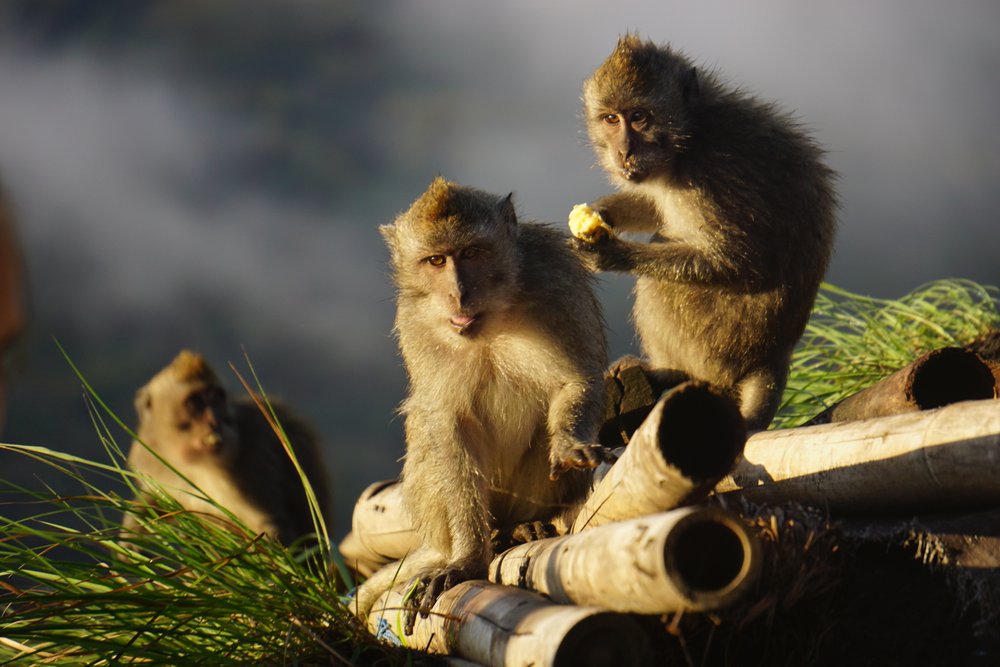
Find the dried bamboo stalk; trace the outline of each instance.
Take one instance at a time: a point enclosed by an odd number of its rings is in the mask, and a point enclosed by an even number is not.
[[[962,402],[934,410],[864,420],[755,433],[748,439],[742,459],[732,473],[716,485],[717,494],[736,493],[756,503],[777,503],[793,500],[843,512],[942,510],[948,508],[985,508],[1000,505],[1000,402],[992,400]]]
[[[731,398],[704,382],[686,382],[664,394],[631,438],[621,457],[613,464],[585,502],[574,522],[572,532],[616,521],[664,511],[700,500],[731,470],[746,441],[746,429],[737,405]]]
[[[489,580],[535,590],[558,602],[597,606],[615,611],[656,614],[686,609],[705,610],[720,608],[732,602],[752,583],[759,571],[759,554],[757,540],[738,517],[718,507],[687,508],[604,525],[575,534],[536,541],[514,547],[496,557],[490,565]]]
[[[810,420],[809,425],[859,420],[941,407],[962,401],[995,398],[997,394],[997,381],[988,365],[978,354],[967,348],[949,347],[928,352],[910,364],[886,377],[877,383],[846,398]]]
[[[476,663],[498,667],[527,666],[647,665],[650,659],[649,643],[635,619],[597,609],[553,604],[535,593],[481,581],[467,581],[441,594],[427,618],[417,617],[411,636],[405,636],[402,631],[404,594],[398,590],[390,591],[378,601],[368,619],[369,630],[381,638],[438,654],[450,654]]]
[[[401,559],[419,546],[420,541],[402,499],[401,484],[395,479],[375,483],[366,488],[356,503],[352,518],[352,529],[338,546],[347,564],[366,577],[390,562]]]

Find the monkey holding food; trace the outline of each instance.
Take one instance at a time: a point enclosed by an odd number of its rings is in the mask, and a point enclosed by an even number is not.
[[[627,34],[583,86],[585,122],[597,159],[619,191],[590,205],[578,205],[570,215],[570,227],[593,270],[626,272],[637,276],[633,317],[651,371],[682,372],[690,377],[709,381],[732,392],[750,429],[765,429],[776,412],[786,381],[793,347],[803,331],[831,255],[835,229],[834,173],[822,162],[823,152],[792,118],[774,106],[723,84],[714,73],[700,72],[683,54]],[[639,232],[653,235],[648,243],[625,240],[619,233]]]

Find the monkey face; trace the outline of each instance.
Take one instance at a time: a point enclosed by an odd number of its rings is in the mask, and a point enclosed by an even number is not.
[[[503,252],[499,252],[494,242],[487,238],[480,238],[463,247],[430,254],[420,259],[419,271],[426,281],[431,308],[428,314],[446,323],[455,334],[472,339],[484,330],[492,318],[508,309],[512,286],[508,277],[510,272],[504,269]]]
[[[237,441],[233,419],[225,392],[214,380],[179,379],[172,371],[174,367],[168,367],[137,393],[135,402],[139,420],[137,431],[140,440],[156,451],[172,465],[182,465],[210,457],[225,462],[234,458]]]
[[[516,247],[518,228],[511,197],[501,197],[439,179],[393,224],[380,228],[392,255],[395,281],[399,289],[398,307],[409,312],[435,334],[452,337],[457,335],[471,341],[492,328],[491,321],[510,308],[517,291],[518,264]]]
[[[622,185],[639,183],[652,177],[667,174],[676,169],[675,160],[682,152],[689,137],[688,119],[692,105],[700,103],[697,71],[687,60],[666,48],[662,49],[650,42],[643,42],[633,34],[621,39],[616,49],[585,83],[583,96],[589,136],[601,165],[615,183]]]
[[[651,132],[652,118],[650,111],[640,108],[629,108],[618,111],[609,111],[601,113],[594,132],[598,135],[599,145],[603,146],[603,160],[605,169],[611,174],[615,174],[627,181],[640,182],[650,174],[662,162]]]

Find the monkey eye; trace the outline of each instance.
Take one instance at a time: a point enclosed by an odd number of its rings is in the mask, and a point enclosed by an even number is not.
[[[628,117],[630,124],[640,125],[640,126],[645,124],[648,118],[647,113],[643,110],[636,109],[629,112]]]
[[[616,114],[612,113],[608,113],[601,116],[601,120],[605,123],[611,125],[617,125],[620,121],[620,117]]]
[[[470,246],[461,250],[459,257],[463,259],[471,259],[476,257],[481,254],[481,249],[475,246]]]
[[[195,392],[188,396],[188,397],[185,401],[185,407],[189,413],[196,414],[201,414],[207,406],[206,398],[202,392]]]
[[[439,267],[443,266],[446,262],[446,257],[443,255],[434,255],[427,257],[424,261],[431,265],[435,267]]]

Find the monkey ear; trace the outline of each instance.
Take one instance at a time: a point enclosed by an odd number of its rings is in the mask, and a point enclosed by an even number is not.
[[[697,67],[691,67],[681,76],[681,84],[683,100],[685,104],[689,104],[698,97],[700,88],[699,85]]]
[[[148,390],[144,387],[136,392],[134,404],[137,415],[141,417],[144,414],[151,408],[151,398]]]
[[[516,226],[517,222],[517,217],[512,198],[513,198],[513,191],[506,196],[507,197],[502,198],[498,204],[497,209],[501,219],[508,223],[511,227]]]
[[[395,224],[389,224],[385,225],[380,225],[378,229],[390,251],[394,256],[398,247],[397,234],[397,229]]]

